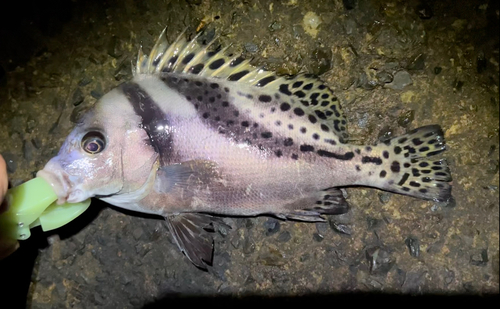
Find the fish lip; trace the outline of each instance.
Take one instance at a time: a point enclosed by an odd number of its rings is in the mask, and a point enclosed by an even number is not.
[[[51,171],[41,170],[37,172],[36,178],[37,177],[44,179],[48,183],[49,183],[57,196],[57,204],[61,205],[65,203],[70,195],[72,187],[69,180],[69,176],[65,172],[61,171],[57,171],[53,172]]]

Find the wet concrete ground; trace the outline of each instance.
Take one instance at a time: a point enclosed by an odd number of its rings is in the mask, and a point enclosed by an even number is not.
[[[275,296],[365,292],[480,295],[499,293],[499,223],[498,164],[499,78],[498,3],[494,1],[383,1],[371,0],[315,1],[66,1],[60,0],[49,5],[33,4],[27,12],[3,20],[0,35],[0,152],[8,162],[12,185],[17,185],[31,178],[58,149],[74,124],[70,121],[105,93],[131,76],[130,64],[140,44],[149,50],[166,24],[171,41],[188,25],[190,31],[211,20],[223,42],[230,43],[256,62],[285,75],[312,71],[328,83],[342,100],[348,120],[351,138],[357,143],[371,143],[382,137],[395,136],[422,125],[439,124],[443,127],[449,148],[444,154],[451,167],[455,202],[438,204],[366,188],[347,188],[351,210],[347,215],[328,218],[328,223],[314,224],[280,221],[270,217],[225,219],[232,229],[220,228],[215,234],[214,266],[207,273],[195,268],[178,250],[161,219],[125,212],[95,200],[86,214],[64,228],[45,234],[38,230],[20,251],[2,263],[3,271],[17,266],[16,282],[24,292],[29,283],[27,302],[32,308],[141,307],[174,296]]]

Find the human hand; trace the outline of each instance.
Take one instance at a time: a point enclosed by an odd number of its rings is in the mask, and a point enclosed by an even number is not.
[[[6,168],[6,164],[2,156],[0,154],[0,214],[8,210],[7,201],[4,200],[8,187],[8,180]],[[20,246],[17,240],[5,236],[0,233],[0,260],[6,257],[15,251]],[[2,229],[0,226],[0,232]]]

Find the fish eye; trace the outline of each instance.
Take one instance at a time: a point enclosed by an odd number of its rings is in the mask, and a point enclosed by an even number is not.
[[[104,136],[99,132],[95,131],[91,131],[87,133],[86,133],[82,140],[81,144],[84,151],[90,154],[95,154],[99,153],[103,151],[106,145]]]

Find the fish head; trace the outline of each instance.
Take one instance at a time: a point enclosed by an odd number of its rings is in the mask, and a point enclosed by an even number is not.
[[[148,134],[141,126],[141,118],[135,113],[128,103],[127,99],[119,90],[114,89],[101,98],[93,107],[81,117],[76,126],[69,135],[60,149],[57,156],[53,157],[37,175],[50,183],[58,197],[58,203],[75,203],[83,201],[91,197],[106,197],[129,193],[141,187],[146,181],[154,168],[157,158],[157,154],[152,146],[150,146]]]

